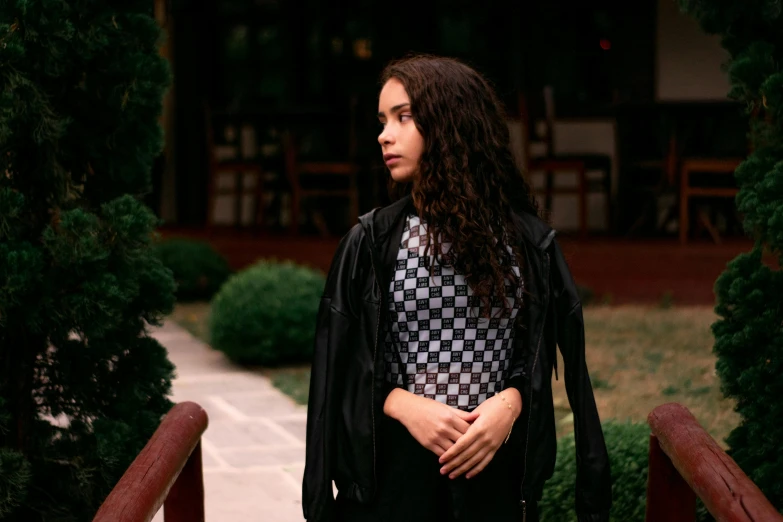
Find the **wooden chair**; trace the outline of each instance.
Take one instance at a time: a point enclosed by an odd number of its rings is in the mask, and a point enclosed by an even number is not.
[[[289,230],[292,235],[298,235],[302,201],[308,198],[322,197],[344,199],[348,201],[350,226],[358,222],[359,207],[357,181],[359,166],[355,160],[356,154],[355,118],[357,99],[352,97],[350,103],[350,116],[347,159],[343,161],[300,161],[299,157],[296,137],[294,133],[288,132],[284,135],[283,142],[285,161],[285,168],[291,188],[291,212]],[[306,178],[313,179],[320,179],[320,186],[316,187],[309,186]],[[340,178],[342,183],[335,187],[328,187],[330,182],[329,177],[333,181]],[[320,226],[322,235],[328,235],[325,225]]]
[[[721,151],[734,151],[725,157],[682,157],[679,162],[680,186],[680,196],[679,200],[680,216],[679,238],[681,244],[687,244],[690,227],[690,200],[694,197],[735,198],[739,190],[733,181],[717,185],[705,186],[701,184],[694,186],[692,175],[697,174],[708,176],[732,176],[745,157],[753,152],[754,148],[752,141],[747,135],[745,145],[739,149],[736,145],[740,143],[740,135],[730,135],[729,141],[718,141]],[[700,212],[698,218],[700,223],[708,232],[716,244],[721,244],[720,235],[706,212]],[[746,124],[746,117],[743,112],[735,116],[740,119],[731,124],[745,134]],[[723,133],[719,131],[709,136],[711,145],[715,143]],[[751,119],[758,119],[759,111],[757,107],[751,114]]]
[[[215,216],[218,197],[224,196],[232,196],[234,203],[234,227],[242,227],[242,222],[244,202],[247,195],[251,196],[254,207],[254,218],[252,224],[255,228],[263,225],[263,170],[259,162],[248,160],[238,160],[222,161],[218,159],[215,145],[213,123],[210,108],[205,106],[205,113],[208,160],[209,164],[207,228],[215,227]],[[249,188],[245,187],[245,179],[249,173],[255,180],[255,185]],[[234,179],[230,186],[225,186],[220,183],[227,175]]]
[[[665,229],[667,224],[676,218],[678,205],[674,204],[668,209],[662,223],[657,223],[657,207],[659,199],[666,195],[676,193],[680,189],[677,184],[679,157],[676,125],[667,125],[666,130],[666,146],[660,158],[654,159],[647,159],[624,162],[625,169],[637,172],[656,172],[654,184],[646,185],[634,180],[635,189],[645,193],[649,196],[641,207],[638,217],[628,230],[627,235],[631,236],[643,225],[651,220],[650,213],[656,214],[656,218],[652,219],[654,229]]]
[[[608,231],[612,229],[611,185],[611,158],[605,155],[597,154],[554,154],[554,128],[555,118],[554,101],[551,88],[546,87],[543,93],[545,108],[545,155],[541,157],[533,157],[531,153],[531,136],[534,125],[531,120],[527,98],[523,92],[518,96],[519,111],[522,127],[522,148],[525,160],[526,172],[541,171],[545,172],[545,184],[544,193],[546,210],[551,211],[553,194],[573,194],[577,196],[578,219],[580,235],[585,237],[588,233],[587,220],[587,195],[596,188],[590,184],[587,178],[587,171],[598,170],[604,173],[600,189],[606,193],[606,226]],[[565,172],[577,173],[577,187],[555,187],[553,174]]]
[[[695,186],[691,185],[691,174],[725,175],[732,175],[743,159],[737,158],[689,158],[681,160],[680,173],[680,217],[679,238],[681,244],[686,244],[688,240],[689,226],[689,202],[692,197],[710,197],[735,198],[739,189],[735,187],[715,187]],[[701,212],[699,218],[701,223],[708,231],[717,245],[721,242],[720,236],[707,215]]]

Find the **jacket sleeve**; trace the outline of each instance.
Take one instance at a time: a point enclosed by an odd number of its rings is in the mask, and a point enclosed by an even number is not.
[[[351,284],[357,248],[359,231],[355,228],[340,243],[333,259],[318,310],[310,383],[306,429],[306,453],[302,489],[302,506],[304,518],[311,522],[327,522],[333,520],[335,502],[332,484],[334,473],[336,412],[339,407],[340,381],[339,355],[351,338],[351,332],[355,325],[352,298],[353,289]]]
[[[503,389],[513,388],[517,390],[521,397],[525,398],[524,390],[526,378],[526,370],[524,349],[525,345],[523,342],[524,338],[524,327],[517,327],[514,338],[513,345],[514,346],[511,364],[509,370],[508,378],[505,380]]]
[[[605,522],[609,520],[609,511],[612,501],[610,468],[607,450],[585,359],[585,335],[582,308],[572,276],[558,243],[554,241],[552,251],[552,292],[554,319],[556,323],[557,343],[564,359],[566,392],[574,417],[577,471],[576,482],[576,510],[578,522]]]
[[[525,379],[524,358],[517,342],[514,352],[514,362],[513,362],[510,370],[508,379],[505,381],[503,389],[515,388],[519,392],[521,397],[524,397],[524,385]]]

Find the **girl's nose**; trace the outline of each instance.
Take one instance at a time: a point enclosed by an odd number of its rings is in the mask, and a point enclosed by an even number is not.
[[[384,145],[393,143],[394,139],[392,134],[389,130],[388,126],[379,134],[378,139],[379,144]]]

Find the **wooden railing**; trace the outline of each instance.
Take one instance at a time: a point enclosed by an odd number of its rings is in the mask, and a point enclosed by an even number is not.
[[[646,514],[646,522],[694,522],[696,517],[696,497],[700,498],[709,512],[720,522],[782,522],[783,518],[758,488],[702,427],[686,408],[675,402],[656,407],[647,418],[652,431],[649,449],[649,463]]]
[[[197,403],[183,402],[174,406],[166,416],[145,447],[126,471],[102,505],[92,522],[150,522],[163,504],[165,522],[204,522],[204,495],[200,439],[208,424],[207,414]]]

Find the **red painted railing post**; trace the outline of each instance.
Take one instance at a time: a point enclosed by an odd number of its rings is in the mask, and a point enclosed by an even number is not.
[[[149,522],[163,505],[166,522],[178,522],[185,521],[204,522],[204,495],[200,439],[208,425],[208,417],[203,408],[194,402],[184,402],[175,405],[165,417],[144,448],[132,463],[109,494],[96,514],[92,522]]]
[[[648,415],[648,423],[656,441],[651,440],[648,482],[647,522],[670,521],[694,521],[694,506],[692,498],[686,498],[681,481],[700,498],[709,512],[720,522],[783,522],[783,517],[761,491],[703,428],[685,407],[677,403],[669,403],[657,407]],[[689,518],[678,518],[684,514]]]
[[[205,522],[204,497],[204,490],[202,464],[201,442],[199,442],[194,449],[176,481],[170,490],[164,504],[164,522]]]
[[[651,433],[649,445],[647,497],[645,522],[695,522],[696,514],[696,495],[677,470],[662,449],[656,436]]]

